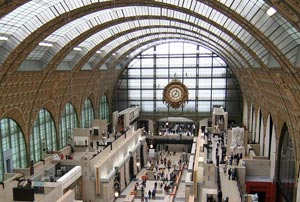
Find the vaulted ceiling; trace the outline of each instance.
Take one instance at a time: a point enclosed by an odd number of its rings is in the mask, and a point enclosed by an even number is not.
[[[269,106],[275,106],[277,113],[285,111],[290,120],[299,118],[300,114],[296,112],[299,108],[300,76],[299,78],[300,58],[300,2],[293,0],[280,1],[276,0],[151,0],[36,0],[29,1],[20,0],[0,1],[0,83],[4,86],[5,79],[11,75],[21,72],[39,72],[43,74],[56,71],[67,72],[79,72],[83,70],[91,72],[119,71],[126,67],[132,59],[142,51],[156,44],[172,40],[192,42],[203,46],[216,53],[226,61],[239,80],[244,96],[253,97]],[[272,6],[277,12],[270,16],[266,13]]]
[[[106,0],[64,0],[42,1],[10,1],[1,5],[0,36],[8,38],[0,41],[1,49],[0,63],[2,72],[6,72],[34,70],[68,70],[117,68],[111,64],[126,64],[142,50],[152,45],[155,41],[173,39],[193,41],[210,49],[218,54],[233,68],[279,68],[288,73],[293,72],[300,66],[299,46],[300,42],[300,23],[299,4],[294,1],[283,1],[244,0],[240,1],[228,0],[211,1],[183,0],[133,0],[129,1],[119,0],[110,1]],[[274,15],[270,16],[265,12],[272,6],[278,11]]]

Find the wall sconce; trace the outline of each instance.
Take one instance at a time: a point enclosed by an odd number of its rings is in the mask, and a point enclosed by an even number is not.
[[[114,195],[116,198],[119,197],[120,194],[118,190],[117,192],[115,189]]]
[[[138,153],[136,156],[136,162],[137,170],[139,173],[140,165],[140,157]]]
[[[119,177],[119,173],[116,173],[116,175],[114,179],[114,195],[116,198],[119,197],[120,193],[120,182],[118,181],[120,181]]]
[[[154,146],[153,144],[154,142],[152,138],[149,140],[149,146],[152,150]]]

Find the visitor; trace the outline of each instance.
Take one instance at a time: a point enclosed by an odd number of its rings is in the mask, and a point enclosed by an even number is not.
[[[231,168],[229,168],[228,173],[228,178],[230,181],[230,179],[232,172]]]

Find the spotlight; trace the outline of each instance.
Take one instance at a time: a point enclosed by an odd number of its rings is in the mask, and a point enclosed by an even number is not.
[[[116,198],[119,197],[119,191],[115,191],[114,194],[114,195]]]

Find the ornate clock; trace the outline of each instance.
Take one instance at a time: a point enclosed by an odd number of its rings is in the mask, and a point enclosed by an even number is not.
[[[173,80],[164,88],[163,95],[163,100],[169,105],[174,108],[178,108],[182,106],[188,101],[188,90],[186,86],[181,82],[178,80]]]

